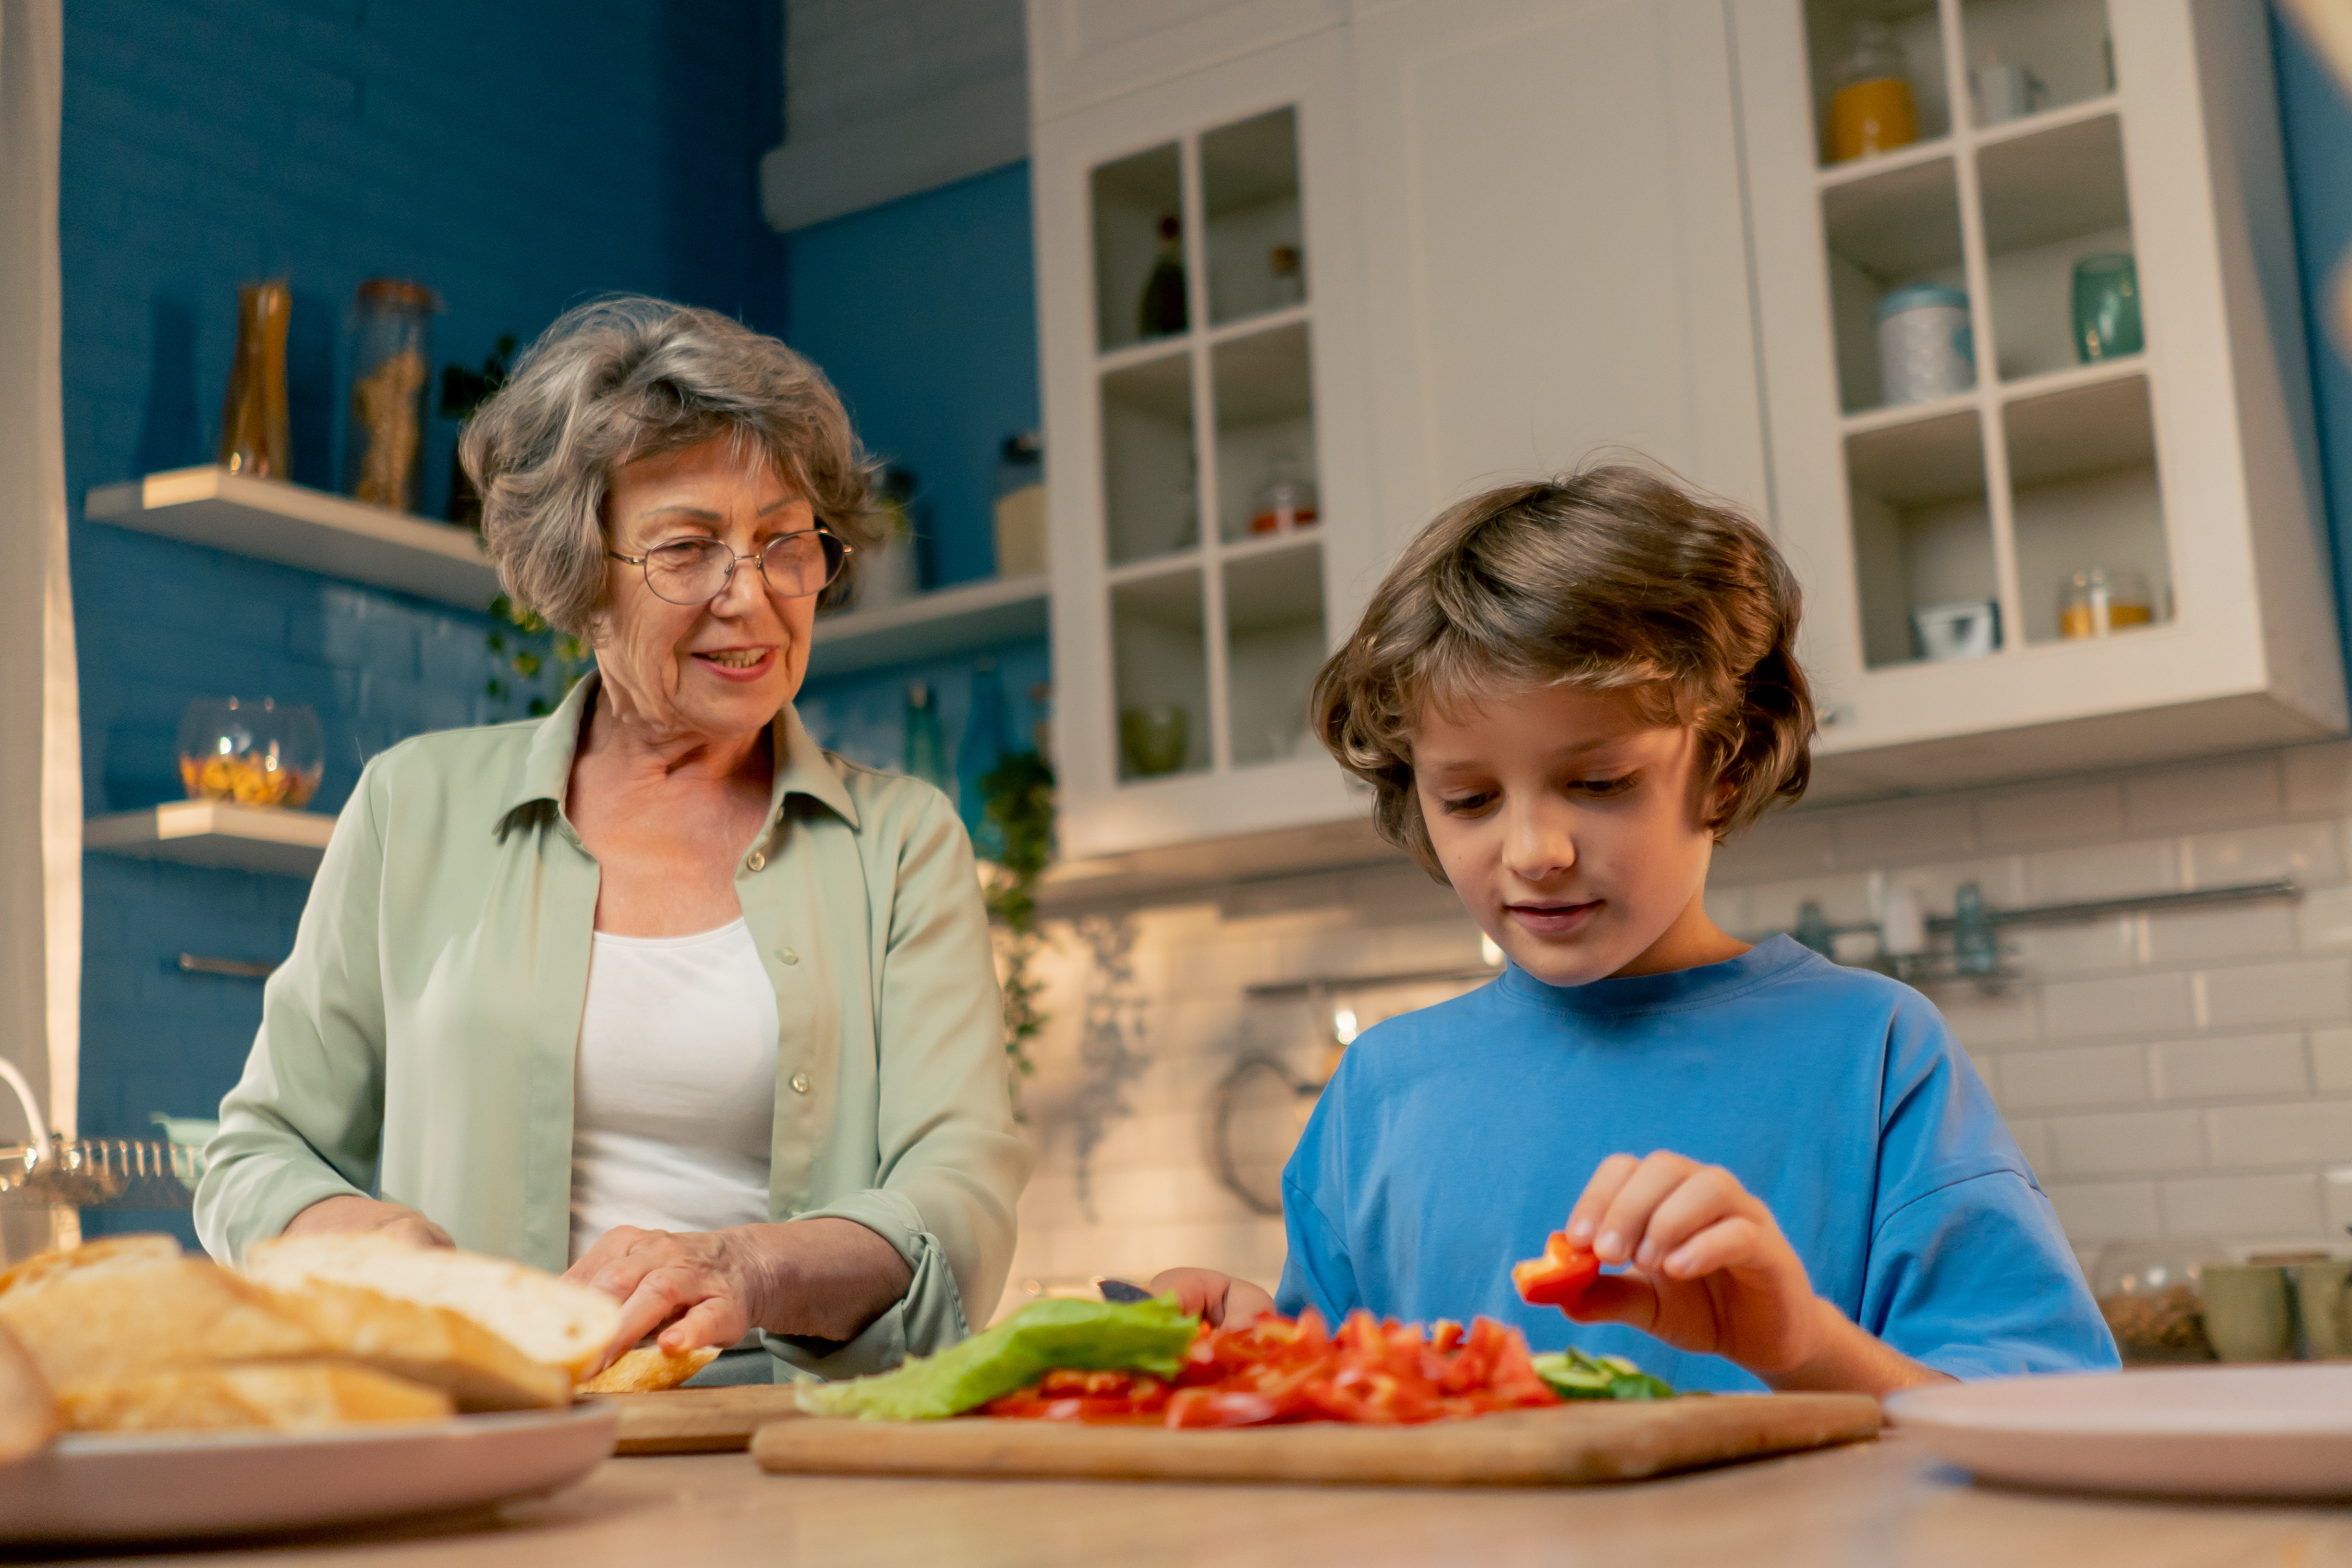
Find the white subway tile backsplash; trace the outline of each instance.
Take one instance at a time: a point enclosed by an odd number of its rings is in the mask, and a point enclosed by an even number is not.
[[[1833,923],[1870,921],[1875,918],[1871,903],[1869,878],[1858,873],[1748,884],[1745,887],[1750,935],[1794,929],[1801,904],[1810,901],[1820,905],[1825,917]]]
[[[1715,851],[1713,876],[1736,885],[1827,873],[1837,866],[1833,814],[1826,809],[1775,812]]]
[[[2316,888],[2307,892],[2297,907],[2296,917],[2301,945],[2307,950],[2352,947],[2352,887]]]
[[[1836,814],[1835,847],[1839,866],[1844,868],[1886,866],[1968,857],[1976,850],[1973,804],[1964,797],[1947,796],[1846,808]]]
[[[2321,1164],[2352,1160],[2352,1100],[2308,1100],[2284,1104],[2220,1108],[2208,1111],[2216,1164],[2222,1167],[2273,1167],[2290,1164]]]
[[[2130,832],[2139,836],[2197,831],[2222,825],[2278,821],[2283,810],[2283,773],[2275,753],[2138,772],[2126,776],[2125,784],[2126,815]]]
[[[2195,1026],[2189,976],[2179,973],[2148,973],[2113,978],[2053,982],[2041,987],[2044,1034],[2050,1037],[2178,1033]]]
[[[2330,1239],[2340,1245],[2347,1231],[2352,1231],[2352,1166],[2335,1166],[2323,1171],[2320,1177],[2325,1229]]]
[[[2352,1092],[2352,1028],[2337,1026],[2312,1030],[2309,1037],[2313,1061],[2315,1088],[2321,1093]]]
[[[1979,844],[1987,852],[2075,847],[2126,837],[2121,780],[2113,777],[2034,785],[1986,793],[1975,799]]]
[[[2242,905],[2166,913],[2151,911],[2137,919],[2145,928],[2147,962],[2158,966],[2202,964],[2220,959],[2273,955],[2294,952],[2297,935],[2292,910],[2284,902]]]
[[[2052,1048],[2011,1053],[2003,1058],[1999,1099],[2003,1109],[2025,1111],[2066,1108],[2123,1105],[2149,1099],[2146,1048],[2137,1044]]]
[[[2122,916],[2078,924],[2019,927],[2001,931],[2000,939],[2019,969],[2035,978],[2074,977],[2135,968],[2143,963],[2142,924],[2136,917]]]
[[[1971,986],[1955,984],[1937,987],[1929,996],[1957,1037],[1972,1054],[2013,1047],[2034,1041],[2040,1033],[2035,997],[2024,987],[1990,994]]]
[[[2279,753],[2283,771],[2285,814],[2291,818],[2352,816],[2352,742],[2338,741],[2289,748]]]
[[[2338,1023],[2352,1016],[2352,959],[2331,957],[2216,968],[2203,972],[2207,1027],[2231,1027],[2304,1022]]]
[[[2053,1167],[2048,1124],[2039,1119],[2007,1118],[2007,1126],[2031,1168],[2039,1175]]]
[[[2294,1033],[2167,1042],[2150,1048],[2154,1096],[2161,1101],[2301,1095],[2311,1088],[2303,1037]]]
[[[2153,1181],[2086,1183],[2044,1181],[2043,1185],[2070,1238],[2077,1247],[2157,1237],[2162,1231],[2157,1185]]]
[[[2218,1176],[2171,1179],[2158,1184],[2165,1233],[2177,1236],[2252,1239],[2313,1237],[2322,1229],[2317,1175],[2305,1173],[2294,1174]]]
[[[2340,880],[2344,873],[2335,824],[2301,823],[2195,835],[2185,840],[2184,863],[2189,885],[2198,887],[2223,886],[2292,877],[2309,881]]]
[[[2155,839],[2076,848],[2053,849],[2031,857],[2028,863],[2029,889],[2034,901],[2066,902],[2120,897],[2175,889],[2180,886],[2180,852],[2177,839]]]
[[[2199,1112],[2185,1109],[2051,1116],[2049,1120],[2053,1171],[2065,1178],[2201,1170],[2207,1167],[2205,1135]]]

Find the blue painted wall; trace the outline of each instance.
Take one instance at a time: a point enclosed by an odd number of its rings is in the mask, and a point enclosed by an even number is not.
[[[2352,96],[2320,65],[2295,26],[2273,11],[2282,115],[2305,289],[2325,488],[2335,550],[2339,622],[2346,633],[2348,662],[2352,662],[2352,343],[2328,326],[2327,284],[2336,268],[2352,267]],[[2352,331],[2351,320],[2340,331]]]
[[[269,695],[317,708],[329,742],[321,808],[341,805],[363,757],[412,732],[501,717],[481,693],[490,672],[483,617],[82,521],[79,503],[89,487],[212,458],[240,279],[292,279],[293,478],[329,487],[341,471],[344,314],[358,281],[379,273],[414,277],[441,291],[447,311],[435,322],[436,361],[478,363],[502,331],[529,338],[572,300],[606,289],[645,289],[729,310],[772,331],[783,326],[783,247],[757,216],[755,161],[777,139],[782,9],[772,0],[68,0],[61,181],[65,406],[88,810],[120,811],[177,796],[173,736],[183,707],[196,696]],[[81,1122],[90,1133],[145,1133],[150,1111],[208,1116],[241,1066],[259,1015],[257,984],[179,974],[180,952],[272,960],[289,950],[307,882],[87,856]],[[436,421],[426,449],[425,510],[446,498],[453,425]]]

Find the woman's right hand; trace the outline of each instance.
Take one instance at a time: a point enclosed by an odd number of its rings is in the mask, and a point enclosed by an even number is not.
[[[1209,1269],[1181,1268],[1165,1270],[1153,1277],[1150,1287],[1156,1295],[1177,1294],[1181,1310],[1204,1318],[1213,1326],[1245,1326],[1276,1310],[1273,1298],[1261,1288],[1246,1280]]]
[[[454,1248],[454,1241],[445,1231],[416,1211],[395,1203],[348,1194],[321,1199],[301,1211],[287,1226],[281,1235],[371,1234],[413,1247]]]

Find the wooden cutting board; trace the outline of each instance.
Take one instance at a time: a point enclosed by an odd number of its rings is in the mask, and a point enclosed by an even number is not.
[[[617,1455],[740,1451],[747,1447],[754,1431],[772,1423],[801,1418],[792,1385],[745,1384],[601,1396],[615,1406],[618,1415]]]
[[[751,1445],[755,1462],[771,1472],[964,1476],[1076,1477],[1233,1481],[1538,1486],[1631,1480],[1696,1468],[1869,1438],[1881,1428],[1879,1404],[1864,1394],[1723,1395],[1656,1402],[1587,1403],[1415,1426],[1379,1427],[1328,1424],[1193,1431],[988,1418],[906,1424],[811,1417],[761,1427]]]

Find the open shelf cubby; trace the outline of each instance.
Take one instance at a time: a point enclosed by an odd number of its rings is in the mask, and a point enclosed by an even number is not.
[[[1980,416],[1972,408],[1847,437],[1846,450],[1865,665],[1874,668],[1910,661],[1927,654],[1915,624],[1915,613],[1937,607],[1997,603],[1998,583]]]
[[[2172,619],[2174,586],[2163,511],[2148,384],[2144,375],[2132,374],[2011,401],[2002,410],[2010,474],[2023,641],[2032,644],[2058,640],[2060,595],[2073,574],[2095,568],[2141,574],[2151,590],[2153,620],[2159,625]]]
[[[1227,639],[1229,751],[1236,766],[1309,755],[1317,743],[1309,730],[1306,696],[1327,650],[1319,545],[1311,543],[1227,560],[1223,565],[1223,604]]]
[[[1117,584],[1111,591],[1112,641],[1118,744],[1118,774],[1122,781],[1208,769],[1212,762],[1206,626],[1201,573],[1186,569]],[[1171,721],[1182,727],[1181,759],[1173,768],[1154,767],[1131,731]]]

